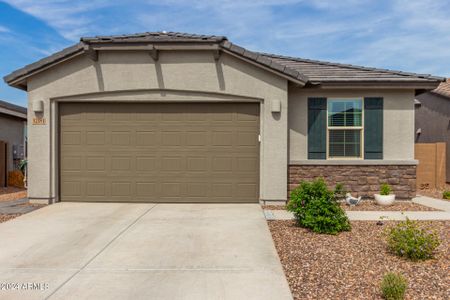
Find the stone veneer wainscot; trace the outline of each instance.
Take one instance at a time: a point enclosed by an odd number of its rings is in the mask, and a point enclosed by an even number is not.
[[[349,192],[354,196],[368,197],[373,198],[374,193],[379,193],[380,185],[386,182],[391,185],[393,192],[396,196],[396,198],[409,200],[416,196],[416,165],[302,165],[290,164],[288,170],[288,195],[302,180],[311,181],[318,177],[323,177],[331,189],[338,183],[342,183]]]

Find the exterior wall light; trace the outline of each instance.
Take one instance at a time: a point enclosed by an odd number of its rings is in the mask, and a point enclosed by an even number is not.
[[[274,100],[271,100],[271,109],[272,113],[280,113],[281,111],[281,101],[276,99],[272,99]]]
[[[42,113],[44,110],[44,101],[42,100],[35,100],[33,103],[32,107],[34,112],[37,113]]]

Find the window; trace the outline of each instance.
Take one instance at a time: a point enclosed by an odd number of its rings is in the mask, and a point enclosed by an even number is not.
[[[328,158],[362,158],[362,144],[363,122],[363,99],[329,99],[327,105],[327,134]]]

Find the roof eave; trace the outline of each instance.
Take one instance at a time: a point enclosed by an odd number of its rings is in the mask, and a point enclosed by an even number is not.
[[[73,58],[85,52],[83,45],[84,44],[78,43],[65,49],[52,55],[51,55],[17,70],[3,77],[4,82],[13,87],[24,90],[27,90],[27,86],[26,81],[27,78],[54,66],[55,65]]]
[[[156,49],[165,50],[220,50],[273,73],[297,84],[303,86],[308,82],[308,78],[297,71],[284,66],[253,52],[225,41],[219,43],[215,43],[211,41],[204,41],[200,43],[190,42],[192,43],[176,42],[161,42],[157,41],[153,42],[148,42],[137,41],[125,43],[108,42],[100,43],[94,41],[88,44],[83,42],[77,44],[27,66],[11,73],[3,78],[7,84],[18,89],[27,90],[26,79],[36,74],[63,62],[85,53],[87,48],[91,47],[95,50],[116,50],[123,49],[144,50],[144,46],[153,45]],[[193,47],[196,43],[199,47]]]
[[[322,88],[326,89],[333,88],[339,89],[340,88],[379,88],[412,89],[434,90],[442,81],[429,79],[426,80],[410,80],[406,81],[386,80],[372,80],[362,81],[352,80],[320,81],[311,81],[311,86],[318,88]]]
[[[25,113],[20,112],[6,108],[2,107],[0,107],[0,114],[4,114],[10,116],[18,118],[25,120],[27,119],[27,114]]]
[[[290,68],[271,60],[264,56],[234,44],[228,41],[225,41],[220,44],[224,52],[267,70],[293,82],[303,87],[309,80],[307,77],[296,70]]]

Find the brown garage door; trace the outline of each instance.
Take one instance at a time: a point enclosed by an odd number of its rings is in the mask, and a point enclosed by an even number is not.
[[[122,103],[62,103],[60,107],[60,193],[62,201],[180,202],[257,202],[259,193],[259,106],[255,103],[226,104],[222,103],[156,103],[152,104]]]

